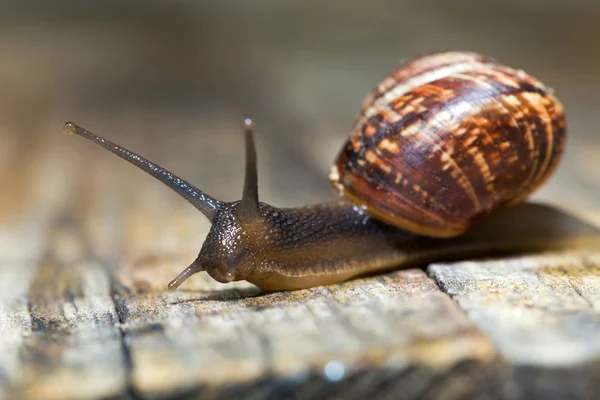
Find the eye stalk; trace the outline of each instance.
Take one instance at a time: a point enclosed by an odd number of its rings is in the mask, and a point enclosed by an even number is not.
[[[244,186],[241,200],[237,210],[238,217],[241,222],[250,221],[260,216],[258,190],[257,161],[254,139],[254,123],[250,118],[246,118],[243,124],[245,136],[245,149],[246,155],[245,175]]]
[[[189,202],[200,211],[212,222],[218,210],[222,208],[224,203],[208,195],[193,185],[156,164],[137,154],[127,149],[97,135],[83,128],[72,122],[67,122],[63,129],[66,134],[80,136],[102,147],[123,159],[143,170],[163,183]]]

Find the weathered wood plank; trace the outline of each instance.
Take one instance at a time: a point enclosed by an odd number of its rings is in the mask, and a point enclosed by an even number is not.
[[[406,398],[445,396],[459,398],[510,393],[511,385],[518,385],[509,364],[497,358],[491,341],[481,334],[449,298],[421,272],[413,270],[328,287],[288,293],[261,294],[249,284],[221,285],[199,273],[176,293],[164,293],[165,284],[194,257],[207,226],[169,192],[152,185],[143,188],[135,176],[125,195],[117,196],[106,189],[115,182],[115,173],[93,174],[68,211],[50,207],[37,219],[36,226],[22,232],[34,252],[7,250],[14,262],[6,269],[8,292],[14,291],[15,304],[4,314],[9,322],[17,318],[21,326],[8,325],[5,343],[8,374],[4,392],[7,397],[44,398],[97,398],[106,396],[165,397],[183,394],[205,398],[285,397],[293,392],[300,398],[333,396],[397,398],[400,392]],[[539,206],[524,214],[523,230],[514,233],[522,238],[527,232],[538,249],[547,245],[540,237],[568,247],[597,240],[595,227]],[[323,373],[329,362],[329,369],[344,366],[344,379],[335,383]],[[498,233],[479,228],[480,236],[463,238],[465,247]],[[11,250],[9,239],[0,245]]]
[[[309,398],[310,382],[328,386],[326,382],[348,377],[360,377],[360,394],[375,395],[384,385],[382,381],[397,380],[394,384],[417,393],[430,390],[423,382],[412,382],[402,374],[419,372],[433,378],[438,375],[453,374],[453,367],[462,363],[476,363],[482,371],[471,378],[463,377],[469,382],[454,388],[446,382],[448,392],[488,391],[476,382],[483,373],[494,375],[489,371],[496,368],[495,353],[488,340],[472,327],[469,321],[421,270],[407,270],[384,276],[306,290],[258,295],[255,288],[240,283],[237,289],[218,287],[214,290],[198,292],[152,293],[144,295],[119,297],[119,305],[124,319],[123,326],[134,370],[132,377],[135,391],[144,396],[173,393],[174,388],[185,391],[199,388],[218,397],[228,394],[241,393],[279,397],[297,387],[305,392],[300,398]],[[353,393],[346,385],[342,393],[350,397]],[[314,394],[325,395],[326,391],[314,387]],[[367,371],[371,377],[361,377]],[[265,380],[272,383],[263,387]]]
[[[91,399],[110,396],[117,396],[127,392],[127,366],[124,358],[122,336],[111,293],[111,279],[105,268],[99,263],[87,258],[77,233],[61,222],[46,227],[38,226],[32,228],[32,234],[41,229],[47,232],[38,244],[44,251],[39,261],[25,261],[13,262],[0,268],[0,382],[0,397],[11,399]],[[29,238],[35,242],[35,234]]]
[[[509,363],[515,367],[514,380],[524,395],[533,393],[547,398],[574,398],[595,398],[600,391],[600,304],[600,253],[585,252],[576,254],[565,253],[493,260],[482,262],[462,262],[450,264],[435,264],[428,267],[428,274],[439,284],[441,289],[450,295],[465,312],[471,321],[493,341],[501,356]]]

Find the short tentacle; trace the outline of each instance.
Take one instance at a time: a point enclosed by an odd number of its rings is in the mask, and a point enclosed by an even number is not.
[[[184,270],[174,279],[168,284],[168,290],[172,291],[176,290],[180,285],[193,275],[198,272],[204,271],[204,268],[200,262],[198,257],[193,263]]]

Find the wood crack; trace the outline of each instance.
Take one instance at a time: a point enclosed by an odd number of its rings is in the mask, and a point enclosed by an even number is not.
[[[594,308],[594,306],[592,302],[583,294],[581,290],[573,281],[567,270],[563,267],[561,267],[560,270],[565,273],[566,278],[568,283],[576,294],[584,301],[592,311]]]
[[[133,381],[134,365],[130,347],[128,343],[128,335],[124,327],[128,318],[129,313],[124,303],[121,298],[125,288],[120,283],[109,268],[110,267],[105,266],[105,270],[108,275],[110,282],[110,295],[118,320],[118,324],[114,324],[120,333],[121,352],[123,356],[126,378],[126,386],[125,390],[128,396],[133,400],[140,400],[142,399],[137,390]]]

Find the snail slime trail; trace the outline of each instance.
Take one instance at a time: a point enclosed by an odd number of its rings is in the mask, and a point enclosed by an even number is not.
[[[205,271],[218,282],[246,280],[265,290],[291,290],[339,282],[358,276],[405,267],[420,262],[471,257],[493,251],[522,251],[564,243],[559,237],[541,240],[537,230],[543,221],[531,221],[531,216],[548,219],[547,208],[521,203],[553,174],[563,154],[566,132],[563,107],[546,86],[525,72],[502,65],[490,57],[470,52],[436,52],[414,57],[397,68],[365,98],[354,128],[333,163],[329,179],[340,200],[294,208],[277,208],[259,201],[253,120],[244,120],[246,163],[241,200],[232,202],[219,201],[163,168],[140,156],[71,122],[65,125],[65,132],[86,138],[152,175],[184,198],[206,216],[212,225],[196,259],[167,286],[172,291],[197,272]]]

